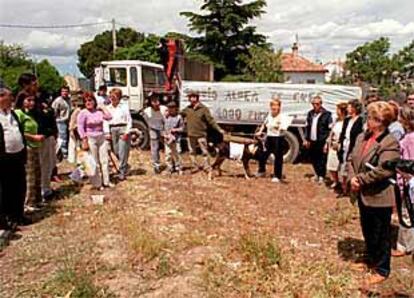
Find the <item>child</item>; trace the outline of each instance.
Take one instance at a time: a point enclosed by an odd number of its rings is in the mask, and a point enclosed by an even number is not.
[[[19,120],[23,127],[24,132],[24,136],[27,142],[27,153],[26,176],[27,187],[26,202],[28,209],[35,209],[42,202],[41,185],[41,175],[40,152],[40,148],[46,136],[38,134],[38,124],[35,120],[34,113],[35,115],[35,105],[36,107],[35,97],[24,91],[23,91],[18,94],[16,101],[16,108],[15,112]]]
[[[161,137],[164,130],[166,110],[166,106],[161,106],[157,95],[152,92],[149,96],[149,104],[151,105],[144,110],[144,116],[147,123],[148,123],[150,136],[151,158],[154,171],[155,174],[160,174],[160,153],[159,155],[160,147]]]
[[[183,132],[184,126],[184,122],[182,116],[178,114],[178,108],[176,103],[172,101],[167,105],[168,111],[165,121],[165,132],[164,136],[165,142],[166,160],[168,168],[171,174],[176,171],[182,176],[181,159],[179,152],[179,135]]]

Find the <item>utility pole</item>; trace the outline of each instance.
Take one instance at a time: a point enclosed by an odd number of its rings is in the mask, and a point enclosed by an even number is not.
[[[113,55],[115,56],[116,51],[117,47],[116,30],[116,23],[114,17],[112,20],[112,33],[113,49]]]

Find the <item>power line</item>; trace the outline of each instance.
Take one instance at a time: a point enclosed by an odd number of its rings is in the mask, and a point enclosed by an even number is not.
[[[111,21],[107,21],[103,22],[88,23],[78,24],[73,24],[53,25],[38,25],[18,24],[0,24],[0,28],[24,29],[62,29],[71,28],[88,27],[106,24],[111,24]]]

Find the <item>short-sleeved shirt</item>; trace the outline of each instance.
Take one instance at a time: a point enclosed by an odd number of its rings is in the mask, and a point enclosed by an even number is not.
[[[5,153],[17,153],[23,150],[24,146],[23,137],[20,131],[19,126],[18,120],[13,116],[11,110],[3,111],[0,108],[0,128],[3,132],[3,139],[5,140],[0,140],[0,144],[3,141]]]
[[[38,134],[38,124],[34,118],[29,114],[20,109],[16,109],[15,112],[19,120],[19,121],[23,127],[24,133],[34,135]],[[28,147],[33,148],[38,148],[41,146],[41,142],[34,141],[27,139],[26,139]]]
[[[281,124],[282,119],[281,118],[281,114],[276,115],[278,116],[273,117],[270,113],[266,118],[264,123],[267,129],[267,136],[272,137],[279,137],[281,134],[281,128],[282,122]]]
[[[284,130],[285,132],[291,124],[293,119],[292,117],[285,114],[281,113],[274,117],[269,113],[264,122],[265,127],[266,125],[267,131],[267,136],[272,137],[278,137],[282,136]]]

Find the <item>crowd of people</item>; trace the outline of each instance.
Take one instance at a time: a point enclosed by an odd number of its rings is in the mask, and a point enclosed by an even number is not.
[[[131,142],[132,120],[128,106],[122,101],[122,90],[113,88],[108,96],[106,86],[100,87],[96,96],[89,92],[79,92],[72,97],[67,86],[61,88],[59,97],[50,102],[38,97],[38,80],[32,73],[20,75],[18,82],[21,89],[15,97],[10,90],[4,87],[0,89],[0,229],[13,229],[17,226],[31,224],[31,219],[26,215],[36,210],[56,195],[51,186],[52,181],[60,181],[57,171],[57,162],[63,158],[76,165],[79,161],[79,152],[88,152],[94,164],[93,173],[89,175],[90,182],[96,190],[115,187],[110,172],[111,155],[115,156],[118,170],[117,181],[124,181],[130,172],[129,157]],[[388,180],[394,177],[398,179],[400,189],[409,184],[413,201],[414,180],[411,176],[384,168],[382,162],[399,158],[414,159],[414,93],[410,93],[404,106],[394,101],[381,101],[374,97],[369,98],[365,107],[358,99],[338,103],[335,116],[324,108],[322,96],[316,96],[311,100],[312,108],[308,114],[303,146],[307,150],[314,172],[314,180],[318,185],[330,181],[329,185],[337,194],[338,198],[348,196],[356,198],[360,211],[362,231],[367,248],[367,261],[357,266],[361,270],[368,268],[374,272],[368,282],[373,283],[382,281],[389,276],[391,255],[403,256],[414,251],[414,229],[400,227],[396,250],[391,252],[391,219],[395,202],[396,189]],[[143,112],[149,130],[152,167],[155,175],[162,173],[160,150],[164,146],[168,173],[183,175],[181,140],[186,130],[192,168],[205,170],[211,179],[213,171],[211,164],[208,134],[211,129],[221,135],[225,133],[212,116],[208,108],[200,102],[199,94],[191,91],[188,95],[189,105],[180,112],[176,102],[171,102],[164,106],[156,94],[148,95],[148,106]],[[269,114],[256,133],[256,137],[264,141],[264,153],[260,159],[257,177],[266,177],[266,164],[270,155],[274,156],[272,183],[283,183],[283,132],[288,128],[289,118],[283,112],[281,99],[271,99]],[[196,159],[200,152],[203,158],[201,163]]]

